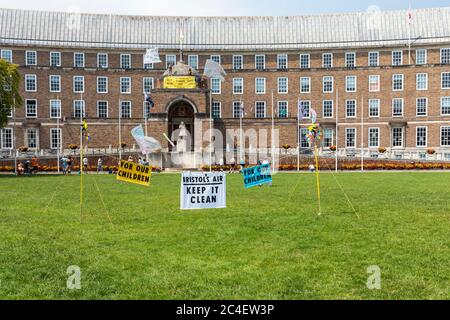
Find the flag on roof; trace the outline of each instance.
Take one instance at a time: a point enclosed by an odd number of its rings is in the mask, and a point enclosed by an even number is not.
[[[204,76],[208,77],[209,78],[217,78],[221,80],[221,81],[225,81],[225,76],[227,75],[222,66],[216,62],[210,59],[209,58],[206,62],[204,72]]]
[[[161,63],[160,56],[159,58],[158,48],[153,48],[151,49],[147,49],[143,59],[144,59],[144,64]]]

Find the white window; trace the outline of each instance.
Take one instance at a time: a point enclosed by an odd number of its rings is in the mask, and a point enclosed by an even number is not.
[[[346,117],[349,118],[355,118],[356,116],[356,100],[346,100]]]
[[[97,101],[97,117],[100,118],[108,118],[108,101]]]
[[[61,77],[58,75],[50,75],[49,78],[49,82],[50,92],[61,92]]]
[[[417,98],[416,101],[416,115],[419,116],[427,116],[427,112],[428,100],[427,98]]]
[[[369,117],[379,117],[380,113],[380,100],[378,99],[369,99]]]
[[[176,64],[176,55],[166,55],[166,69],[167,69],[171,66],[175,66]]]
[[[416,147],[427,147],[427,127],[416,127]]]
[[[393,51],[392,54],[392,65],[395,66],[399,66],[403,64],[403,52],[401,51]]]
[[[50,131],[50,148],[53,149],[60,149],[61,147],[61,129],[57,128],[51,128]]]
[[[422,65],[427,64],[427,49],[417,49],[416,52],[416,64],[418,65]]]
[[[154,78],[152,77],[144,77],[143,80],[143,93],[151,93],[154,87]]]
[[[36,92],[37,90],[37,76],[35,75],[25,75],[25,91],[30,92]]]
[[[418,73],[420,74],[416,74],[416,90],[427,90],[428,88],[428,74],[426,73]]]
[[[255,69],[257,70],[261,70],[265,69],[265,55],[255,55]]]
[[[449,116],[450,114],[450,97],[441,97],[441,115],[445,116]]]
[[[84,119],[86,117],[85,102],[84,100],[74,100],[73,107],[74,105],[74,115],[73,113],[74,118],[80,118],[82,114]]]
[[[300,68],[303,69],[309,69],[310,67],[310,54],[300,54]]]
[[[74,67],[77,68],[84,68],[85,66],[85,55],[84,53],[80,53],[76,52],[75,54],[74,52]]]
[[[211,60],[219,64],[221,64],[221,56],[219,55],[211,55],[210,58]]]
[[[84,76],[74,76],[73,79],[73,92],[76,93],[83,93],[84,91]]]
[[[348,68],[352,68],[356,67],[356,53],[354,52],[347,52],[349,53],[345,53],[345,66]]]
[[[450,89],[450,72],[443,72],[441,75],[441,88],[444,89]]]
[[[332,146],[333,144],[333,135],[334,131],[330,128],[324,128],[323,133],[323,140],[322,144],[324,148],[328,148]]]
[[[278,101],[278,117],[281,118],[288,118],[288,101]]]
[[[108,93],[108,77],[102,76],[101,77],[97,77],[97,93]]]
[[[56,119],[61,118],[61,100],[50,100],[50,118]]]
[[[190,67],[194,69],[198,69],[198,55],[189,55],[188,58],[188,64]]]
[[[277,79],[278,85],[278,93],[281,94],[287,94],[288,92],[288,78],[286,77],[280,77]]]
[[[346,76],[346,92],[356,92],[357,88],[357,77],[355,76]]]
[[[306,101],[302,100],[300,102],[301,110],[303,110],[303,118],[308,119],[311,117],[310,111],[311,107],[311,105],[310,101]],[[300,111],[299,109],[298,111]]]
[[[239,101],[234,101],[233,104],[233,118],[237,118],[244,117],[243,107],[243,103]]]
[[[7,62],[12,63],[12,50],[0,50],[1,56],[0,55],[1,59],[3,59],[7,61]]]
[[[332,76],[324,76],[323,79],[323,93],[333,93],[334,89],[333,78]]]
[[[310,93],[311,89],[311,84],[310,86],[311,80],[311,78],[309,77],[301,77],[300,80],[300,92],[303,93]]]
[[[377,148],[379,147],[380,133],[380,129],[378,128],[369,128],[368,134],[369,138],[369,148]]]
[[[393,128],[392,129],[392,147],[403,147],[403,127],[395,127]]]
[[[150,69],[154,69],[154,63],[144,63],[143,61],[143,69],[150,70]]]
[[[120,116],[122,118],[131,118],[131,101],[121,101],[121,105]]]
[[[442,49],[441,50],[441,64],[450,64],[450,48],[444,48]]]
[[[333,66],[333,54],[331,53],[324,53],[322,56],[322,64],[323,68],[332,68]]]
[[[32,149],[36,149],[38,146],[38,129],[36,128],[27,128],[26,131],[26,144],[27,148]]]
[[[446,147],[450,146],[450,127],[446,126],[448,127],[441,127],[441,145],[442,147]]]
[[[392,101],[392,115],[395,117],[402,117],[403,115],[403,98],[394,98]]]
[[[13,109],[4,104],[1,104],[0,107],[0,111],[6,113],[8,118],[12,118],[13,116]]]
[[[380,90],[380,76],[378,75],[369,75],[369,92],[379,92]]]
[[[26,100],[25,106],[26,108],[25,112],[27,118],[37,118],[37,100],[33,100],[29,99],[31,100]]]
[[[256,94],[265,94],[266,90],[266,78],[256,78],[255,80]]]
[[[212,104],[212,117],[215,119],[221,118],[221,102],[214,101]]]
[[[106,53],[98,53],[97,58],[97,67],[101,69],[105,69],[108,68],[108,54]]]
[[[379,52],[369,52],[368,55],[368,61],[369,67],[378,67],[379,65]]]
[[[221,80],[217,78],[211,78],[211,90],[212,94],[221,94]]]
[[[233,78],[233,94],[243,94],[243,78]]]
[[[356,146],[356,128],[347,128],[345,129],[345,133],[346,147],[349,148],[355,148]]]
[[[60,67],[61,65],[61,52],[50,52],[50,66],[53,67]]]
[[[131,92],[131,78],[129,77],[121,77],[120,80],[120,92],[123,94],[130,94]]]
[[[257,101],[255,104],[255,117],[258,118],[265,118],[266,116],[266,102],[261,101]]]
[[[277,57],[277,69],[281,69],[283,70],[288,69],[288,55],[286,54],[278,54]]]
[[[120,54],[120,68],[123,69],[131,69],[131,55],[129,54]]]
[[[243,69],[243,56],[241,55],[234,55],[233,58],[233,70],[239,70]]]
[[[323,117],[326,118],[333,118],[333,100],[324,100],[322,104],[323,106]]]
[[[393,86],[392,90],[395,91],[403,91],[404,74],[394,74],[392,80],[393,78],[392,86]]]
[[[25,62],[27,66],[32,66],[37,65],[37,52],[35,51],[26,51],[26,57]]]
[[[13,147],[13,129],[11,128],[2,128],[4,129],[0,129],[1,135],[1,149],[12,149]]]

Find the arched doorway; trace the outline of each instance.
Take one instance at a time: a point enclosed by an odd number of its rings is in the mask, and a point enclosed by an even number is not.
[[[172,138],[172,134],[175,130],[179,129],[181,123],[183,122],[187,131],[190,133],[191,139],[191,150],[193,150],[194,142],[194,117],[195,111],[191,103],[185,100],[180,100],[173,103],[169,106],[168,117],[168,129],[169,137]],[[173,151],[174,148],[169,144],[169,150]],[[176,140],[175,138],[173,142],[176,144]]]

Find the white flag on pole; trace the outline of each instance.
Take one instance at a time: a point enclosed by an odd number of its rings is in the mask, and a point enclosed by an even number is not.
[[[146,53],[144,56],[144,64],[161,63],[160,56],[159,58],[158,48],[151,48],[153,49],[148,49],[147,48]]]
[[[151,137],[146,137],[143,130],[142,125],[140,125],[131,130],[131,133],[133,137],[139,146],[142,153],[142,154],[146,155],[152,152],[157,152],[161,150],[162,148],[160,143],[155,139]]]
[[[204,76],[208,77],[209,78],[217,78],[221,80],[221,81],[225,81],[225,76],[227,75],[222,66],[216,62],[210,59],[209,58],[206,62],[204,72]]]

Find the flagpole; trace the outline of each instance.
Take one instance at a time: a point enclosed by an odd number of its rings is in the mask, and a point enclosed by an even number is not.
[[[212,95],[212,89],[210,89],[210,144],[209,148],[210,154],[209,158],[210,170],[208,171],[212,172],[212,120],[213,122],[212,115],[212,100],[213,102]],[[212,78],[211,80],[211,86],[212,84]]]
[[[57,131],[59,135],[60,139],[60,145],[57,150],[57,172],[60,173],[60,151],[62,144],[62,135],[60,133],[60,129],[59,122],[60,120],[58,116],[57,121]]]
[[[18,174],[17,169],[17,156],[16,137],[16,116],[15,103],[16,105],[15,99],[15,95],[13,98],[13,141],[14,159],[14,172],[16,176]]]
[[[242,145],[243,133],[243,129],[242,124],[243,126],[243,121],[242,119],[244,115],[244,112],[242,104],[242,98],[240,98],[240,148],[239,161],[240,165],[243,161],[243,152]]]
[[[83,194],[83,162],[82,164],[83,156],[83,117],[84,109],[83,94],[81,91],[80,95],[81,99],[80,106],[81,104],[80,117],[80,165],[79,163],[80,169],[80,218],[80,222],[82,218],[82,214]]]
[[[364,170],[364,96],[362,96],[361,101],[361,172],[365,171]]]
[[[300,170],[299,165],[300,167],[300,108],[301,102],[300,98],[298,98],[297,111],[297,169],[298,173]]]
[[[408,15],[408,65],[411,65],[411,30],[412,16],[412,12],[411,1],[410,3]]]
[[[121,105],[121,100],[119,96],[119,108],[118,113],[119,111],[118,118],[118,129],[119,147],[119,160],[122,160],[122,148],[121,131],[121,118],[122,114]]]
[[[340,90],[336,89],[336,119],[335,138],[336,145],[335,166],[335,171],[338,172],[338,136],[339,138],[338,131],[339,112],[339,91]]]
[[[272,172],[276,171],[275,170],[275,148],[274,129],[274,93],[272,89],[272,99],[271,106],[272,126],[271,135],[272,153]]]

